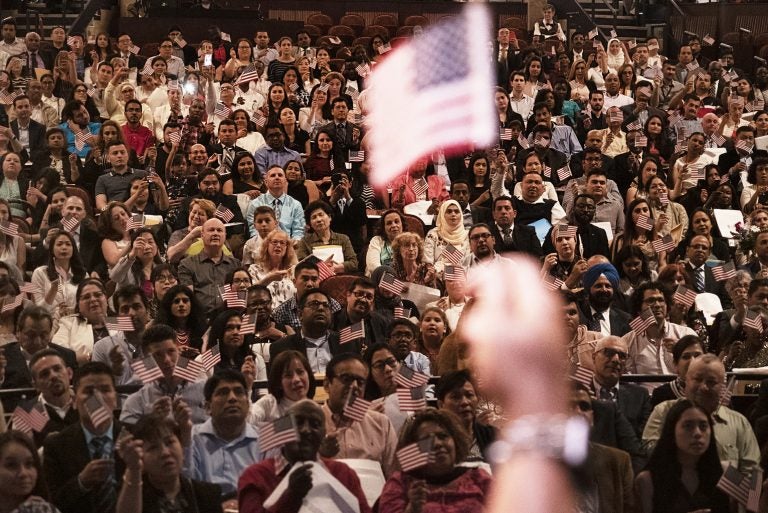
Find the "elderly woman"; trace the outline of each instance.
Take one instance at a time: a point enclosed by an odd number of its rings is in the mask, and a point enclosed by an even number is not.
[[[292,244],[287,234],[280,230],[273,230],[266,237],[260,247],[258,260],[249,266],[248,270],[254,284],[264,285],[268,288],[272,296],[272,306],[275,308],[296,294],[296,289],[291,278],[291,267],[296,264],[297,260]]]
[[[169,262],[174,263],[180,262],[184,257],[197,255],[202,251],[203,247],[201,236],[203,224],[214,216],[216,206],[209,200],[199,198],[191,199],[189,207],[188,227],[175,231],[171,234],[168,244],[167,257]],[[231,252],[226,245],[223,248],[224,254],[231,255]]]
[[[410,232],[405,232],[397,236],[392,243],[393,261],[392,266],[399,280],[434,287],[437,285],[437,275],[434,266],[424,260],[424,246],[422,238],[417,234]]]
[[[434,266],[437,273],[442,274],[444,267],[450,264],[446,257],[445,252],[446,247],[450,245],[464,254],[464,264],[468,267],[471,257],[468,233],[464,226],[462,211],[458,202],[454,200],[449,200],[441,203],[436,219],[436,226],[427,233],[424,243],[424,260]]]
[[[299,440],[285,444],[281,449],[281,458],[270,458],[249,467],[241,476],[238,487],[239,513],[265,513],[269,510],[284,513],[297,513],[302,507],[302,503],[308,493],[312,493],[313,481],[312,473],[316,466],[323,465],[324,471],[331,474],[354,498],[355,503],[343,511],[358,511],[362,513],[370,513],[370,509],[356,473],[345,464],[333,459],[327,459],[319,455],[320,446],[326,436],[326,422],[324,413],[320,406],[309,398],[298,402],[290,407],[289,412],[293,418],[298,432]],[[278,471],[278,466],[292,468],[293,472],[289,479],[291,484],[277,500],[273,508],[267,509],[264,504],[285,477],[282,470]]]
[[[279,353],[271,363],[267,387],[269,393],[263,396],[251,406],[248,421],[258,428],[287,414],[292,405],[304,399],[313,399],[316,385],[315,377],[305,355],[298,351],[288,350]]]
[[[0,198],[4,199],[10,203],[12,216],[27,217],[27,211],[25,199],[27,195],[27,190],[30,185],[29,177],[22,173],[21,159],[18,153],[8,152],[2,159],[0,166]]]
[[[405,222],[401,213],[393,209],[383,212],[377,226],[376,235],[370,239],[366,256],[366,275],[370,276],[375,269],[383,265],[392,265],[394,253],[392,247],[393,240],[404,231]]]
[[[151,276],[154,265],[162,263],[159,251],[158,243],[152,230],[145,227],[135,231],[132,236],[131,250],[119,260],[109,273],[110,279],[116,283],[118,288],[128,285],[137,285],[148,299],[153,298],[153,287]]]
[[[184,455],[182,430],[175,421],[160,415],[143,416],[128,434],[123,435],[117,448],[122,460],[125,464],[125,469],[115,511],[119,513],[128,513],[185,511],[191,513],[222,513],[222,499],[220,485],[191,480],[183,475]]]
[[[421,512],[426,513],[447,513],[463,511],[482,511],[490,488],[491,478],[486,471],[479,468],[470,468],[458,465],[466,460],[470,450],[470,442],[461,422],[450,412],[429,408],[416,413],[411,421],[402,430],[398,444],[398,449],[431,437],[433,441],[432,450],[434,457],[433,462],[412,470],[395,472],[387,481],[379,499],[379,513]],[[450,494],[450,503],[445,501],[446,494]]]
[[[341,250],[343,261],[338,263],[338,255],[332,260],[335,273],[351,273],[357,271],[358,263],[357,256],[353,248],[349,237],[343,234],[333,232],[330,227],[333,214],[333,210],[328,203],[318,200],[309,204],[305,210],[305,218],[309,229],[307,233],[297,244],[296,253],[299,260],[315,252],[314,248],[321,246],[336,246]],[[325,256],[320,260],[326,260]]]
[[[77,285],[75,313],[59,319],[58,329],[52,339],[53,343],[69,348],[76,352],[78,363],[84,363],[90,361],[94,343],[110,334],[104,325],[107,315],[107,293],[102,281],[96,278],[86,278]]]

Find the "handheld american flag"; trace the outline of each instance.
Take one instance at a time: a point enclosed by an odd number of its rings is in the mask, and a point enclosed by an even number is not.
[[[256,321],[256,314],[251,316],[243,316],[239,332],[242,335],[246,335],[255,333]]]
[[[42,432],[46,425],[50,419],[46,409],[42,404],[35,400],[31,404],[17,406],[12,415],[13,428],[29,434],[31,431]]]
[[[365,400],[362,397],[355,395],[351,389],[343,409],[343,415],[348,418],[355,421],[361,421],[364,419],[367,412],[371,406],[372,402]]]
[[[670,234],[668,234],[658,239],[654,239],[651,243],[653,250],[658,253],[664,251],[670,252],[674,250],[676,246],[674,240]]]
[[[434,443],[434,437],[429,437],[404,447],[397,451],[396,455],[402,471],[407,472],[411,471],[426,465],[434,461],[434,455],[432,451]]]
[[[762,483],[762,471],[759,467],[749,476],[744,475],[735,467],[729,463],[717,484],[717,488],[721,490],[741,504],[749,511],[757,511]]]
[[[679,285],[675,291],[673,295],[673,302],[681,304],[687,308],[691,307],[695,301],[697,294],[694,290],[688,288],[683,285]]]
[[[370,66],[366,63],[365,63],[358,65],[355,69],[359,76],[364,78],[368,76],[371,72]]]
[[[189,359],[185,357],[179,356],[175,365],[174,368],[173,376],[192,382],[196,381],[203,372],[203,364],[194,360]]]
[[[290,415],[286,415],[271,422],[263,426],[259,431],[259,451],[264,452],[281,447],[287,443],[300,440],[295,424],[294,418]]]
[[[610,33],[610,37],[613,38],[618,38],[618,35],[615,29],[611,29]]]
[[[161,378],[163,377],[163,373],[152,356],[148,356],[143,359],[138,359],[131,363],[131,366],[135,374],[142,382],[146,384]]]
[[[259,79],[259,75],[255,64],[251,64],[244,69],[234,84],[237,85]]]
[[[429,376],[418,371],[413,370],[405,365],[401,365],[398,373],[394,377],[394,381],[398,386],[406,388],[416,388],[421,387],[427,384],[429,380]]]
[[[588,34],[588,38],[591,39],[598,37],[598,29],[596,26],[595,28],[589,31]]]
[[[711,35],[707,34],[702,38],[702,41],[705,45],[710,46],[714,45],[715,41],[715,40]]]
[[[530,145],[529,141],[521,134],[518,138],[518,143],[522,149],[527,149],[531,146]]]
[[[379,287],[396,295],[400,295],[403,292],[405,285],[402,281],[398,280],[395,276],[389,273],[385,273],[382,277],[379,283]]]
[[[423,387],[411,388],[404,388],[398,387],[396,391],[399,405],[401,411],[417,411],[426,408],[426,399]]]
[[[716,281],[724,281],[728,279],[732,278],[736,276],[736,270],[733,261],[731,261],[724,264],[717,266],[711,268],[713,275]]]
[[[731,400],[735,387],[736,379],[735,375],[728,380],[725,387],[722,391],[720,395],[719,404],[727,407],[730,406]]]
[[[140,51],[140,47],[134,44],[133,44],[128,48],[129,52],[135,55],[137,55]]]
[[[570,237],[576,239],[578,231],[578,227],[574,225],[559,224],[557,227],[557,237]]]
[[[130,219],[127,226],[127,230],[135,230],[144,227],[144,214],[133,214]]]
[[[70,232],[74,232],[81,222],[74,216],[69,216],[62,219],[61,224],[65,231]]]
[[[319,274],[319,278],[320,282],[321,282],[336,275],[336,273],[333,268],[333,264],[325,261],[320,261],[317,265]]]
[[[349,162],[363,162],[365,159],[365,152],[362,150],[350,150],[348,156]]]
[[[88,143],[89,138],[91,137],[91,133],[88,131],[78,130],[80,131],[75,132],[75,146],[78,151],[82,150]]]
[[[0,232],[10,236],[18,236],[18,225],[14,223],[6,221],[2,221],[0,224]]]
[[[111,411],[109,410],[101,399],[100,395],[96,394],[90,396],[85,402],[85,407],[92,424],[96,427],[102,426],[112,421],[113,415]]]
[[[453,265],[460,266],[464,258],[464,253],[451,244],[447,244],[443,250],[442,255],[443,259],[447,262]]]
[[[552,291],[559,290],[564,285],[564,281],[550,274],[546,274],[543,280],[543,283],[546,289]]]
[[[637,148],[646,148],[648,145],[648,140],[647,136],[639,134],[635,136],[634,141],[634,147]]]
[[[632,330],[638,333],[642,333],[648,329],[652,325],[657,323],[653,314],[649,308],[646,308],[636,317],[629,323]]]
[[[214,115],[224,118],[228,117],[231,113],[233,111],[222,102],[217,102],[214,111]]]
[[[645,215],[640,215],[635,223],[637,227],[646,230],[653,230],[653,225],[652,221],[650,217]]]
[[[203,366],[206,371],[211,371],[221,360],[221,356],[219,346],[215,345],[202,354],[202,362]]]
[[[551,178],[552,171],[550,167],[545,164],[544,163],[542,174],[547,178]]]
[[[135,326],[132,317],[128,316],[118,316],[117,318],[113,317],[106,318],[105,326],[108,331],[116,331],[131,332],[135,330]]]
[[[234,217],[234,213],[222,204],[219,204],[216,209],[214,213],[214,217],[217,217],[225,223],[231,222]]]
[[[669,203],[669,198],[667,193],[666,192],[662,192],[660,193],[659,194],[659,200],[662,206],[666,207]]]
[[[20,292],[26,293],[33,294],[41,292],[41,291],[40,287],[30,282],[25,282],[20,285]]]
[[[594,372],[587,368],[580,365],[577,365],[571,375],[571,379],[585,386],[591,390],[594,385],[593,379],[594,377]]]
[[[745,327],[749,327],[761,333],[764,331],[763,324],[763,319],[761,314],[752,310],[748,309],[745,314],[742,324]]]
[[[23,293],[21,293],[14,297],[10,302],[3,304],[2,308],[0,308],[0,312],[3,313],[14,310],[22,305],[24,297]]]
[[[430,154],[441,147],[448,156],[471,147],[491,146],[498,137],[498,120],[491,94],[477,94],[481,92],[492,91],[494,84],[494,72],[489,59],[478,59],[486,50],[490,35],[490,20],[487,8],[480,3],[466,4],[460,15],[424,29],[422,34],[390,53],[386,59],[376,66],[370,78],[370,108],[372,183],[378,186],[384,186],[422,156]]]
[[[380,55],[381,55],[388,52],[392,50],[391,44],[389,43],[385,43],[381,45],[380,45],[377,50],[379,54]]]
[[[342,344],[348,343],[358,339],[365,338],[365,330],[364,323],[361,321],[351,325],[344,328],[339,331],[339,343]]]
[[[560,181],[564,181],[567,179],[572,176],[571,170],[570,169],[568,165],[566,163],[566,165],[557,170],[557,175]]]
[[[444,277],[445,281],[464,281],[466,278],[466,272],[462,266],[446,265],[444,269]]]
[[[512,139],[512,130],[509,128],[502,128],[500,131],[500,140],[511,141]]]
[[[411,309],[402,307],[395,307],[394,310],[394,318],[397,319],[406,319],[410,318],[411,314]]]
[[[686,65],[686,70],[690,72],[697,70],[699,67],[699,66],[698,62],[694,61],[692,61]]]
[[[751,146],[747,141],[738,141],[735,143],[735,147],[738,153],[742,155],[747,155],[751,152],[752,148],[752,144]]]
[[[642,125],[640,121],[639,120],[635,120],[635,121],[628,123],[626,127],[628,131],[631,131],[642,130]]]
[[[417,180],[412,183],[411,188],[414,194],[417,198],[423,195],[427,195],[429,188],[427,181],[423,178]]]

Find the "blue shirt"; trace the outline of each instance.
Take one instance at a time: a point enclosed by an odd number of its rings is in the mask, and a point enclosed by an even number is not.
[[[294,160],[301,162],[302,160],[299,153],[284,147],[279,150],[275,150],[268,146],[263,146],[254,153],[254,158],[257,169],[263,178],[268,169],[276,165],[284,169],[287,162]]]
[[[217,436],[211,418],[205,422],[193,426],[191,444],[188,450],[184,472],[189,478],[221,485],[223,495],[237,492],[238,479],[250,465],[260,462],[262,458],[259,449],[258,434],[254,426],[246,422],[243,432],[238,438],[230,441],[223,440]]]
[[[86,428],[81,423],[81,428],[83,431],[85,437],[86,445],[89,451],[91,459],[100,459],[101,455],[93,454],[93,449],[90,442],[95,438],[101,437],[109,439],[105,446],[105,452],[112,454],[114,449],[113,430],[113,425],[111,422],[108,428],[102,435],[96,435]]]
[[[67,143],[67,148],[69,152],[77,155],[78,157],[85,158],[92,148],[89,144],[85,144],[81,150],[77,150],[75,143],[75,135],[69,127],[69,123],[65,122],[57,126],[64,131]],[[101,124],[96,122],[90,122],[87,128],[90,133],[96,136],[98,136]]]
[[[280,229],[287,233],[290,238],[296,240],[303,238],[305,225],[304,211],[301,203],[292,197],[285,194],[276,199],[270,192],[263,194],[251,201],[247,208],[246,217],[247,226],[249,227],[251,238],[257,233],[253,224],[256,207],[267,206],[274,209],[274,201],[277,199],[281,200],[280,215],[278,222]]]

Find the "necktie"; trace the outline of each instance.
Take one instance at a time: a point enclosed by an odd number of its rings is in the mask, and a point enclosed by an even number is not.
[[[601,328],[600,321],[604,319],[602,312],[595,312],[590,323],[589,330],[596,332],[601,332]]]
[[[503,240],[504,244],[507,245],[512,243],[511,228],[507,227],[502,230]]]
[[[275,213],[275,216],[279,224],[281,213],[281,209],[282,201],[279,199],[275,199],[273,202],[273,209]]]
[[[116,492],[116,479],[113,471],[111,475],[100,485],[98,490],[93,495],[93,501],[94,511],[107,512],[105,513],[113,512],[116,504],[117,493]],[[109,438],[105,436],[92,438],[90,445],[94,459],[109,459],[114,457],[108,449]]]
[[[610,401],[614,401],[614,397],[615,397],[613,388],[602,387],[600,391],[600,398],[601,400]]]
[[[223,166],[228,170],[226,171],[231,171],[232,164],[234,159],[234,151],[232,147],[225,147],[223,153]]]
[[[499,61],[500,63],[504,63],[506,61],[507,57],[507,49],[505,48],[501,48],[503,49],[500,49]]]
[[[695,281],[696,291],[700,293],[704,292],[705,286],[705,273],[703,267],[699,267],[699,268],[695,270]]]
[[[344,124],[340,123],[335,127],[337,128],[336,133],[336,142],[339,148],[346,148],[346,129]]]

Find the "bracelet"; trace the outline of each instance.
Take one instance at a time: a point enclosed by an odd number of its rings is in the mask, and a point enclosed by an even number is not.
[[[587,454],[590,428],[584,417],[561,415],[531,415],[520,417],[502,431],[502,438],[491,445],[488,452],[489,458],[495,464],[505,463],[521,452],[532,453],[545,458],[559,460],[571,467],[579,466],[586,460]]]

